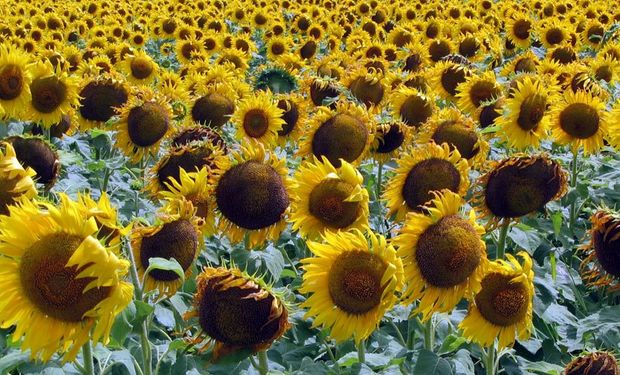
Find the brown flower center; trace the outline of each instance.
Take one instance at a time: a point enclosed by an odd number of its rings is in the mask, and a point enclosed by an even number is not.
[[[564,108],[560,114],[559,118],[560,128],[572,137],[580,139],[586,139],[595,135],[598,131],[600,123],[600,118],[596,109],[584,103],[573,103]]]
[[[20,67],[16,65],[10,64],[6,64],[0,72],[0,100],[12,100],[17,98],[22,92],[24,85],[24,80],[23,73]]]
[[[475,298],[476,305],[482,316],[488,321],[499,326],[506,327],[517,323],[521,321],[525,318],[530,302],[528,292],[525,285],[521,282],[511,283],[512,277],[507,275],[503,275],[498,273],[490,273],[482,281],[482,288]]]
[[[363,153],[369,136],[367,128],[363,121],[351,115],[342,113],[337,114],[326,121],[317,129],[312,139],[312,152],[317,157],[326,156],[331,163],[338,168],[341,164],[340,159],[341,158],[348,162],[353,162]]]
[[[354,223],[357,218],[360,207],[359,202],[344,202],[350,195],[354,188],[352,184],[336,179],[326,179],[318,184],[312,191],[309,198],[309,210],[312,215],[316,217],[324,223],[334,228],[345,228]]]
[[[547,106],[547,102],[545,96],[538,94],[532,94],[524,99],[520,107],[519,115],[517,119],[517,123],[522,130],[527,131],[536,129],[543,118]]]
[[[433,198],[432,192],[444,189],[448,189],[454,192],[458,192],[461,178],[459,172],[453,164],[446,160],[437,158],[430,158],[422,161],[416,164],[409,172],[405,180],[402,191],[402,195],[409,209],[417,211],[422,210],[422,206]]]

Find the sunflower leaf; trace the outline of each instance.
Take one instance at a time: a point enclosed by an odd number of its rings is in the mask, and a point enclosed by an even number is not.
[[[172,258],[168,259],[155,257],[149,259],[149,265],[145,272],[145,277],[154,270],[169,271],[173,272],[178,275],[183,282],[185,278],[185,273],[183,269],[176,259]]]

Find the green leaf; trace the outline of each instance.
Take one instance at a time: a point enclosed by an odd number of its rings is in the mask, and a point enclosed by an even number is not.
[[[154,307],[147,303],[142,301],[134,301],[134,303],[136,307],[136,313],[132,322],[134,326],[143,322],[149,315],[153,313],[154,309]]]
[[[1,358],[0,359],[0,374],[5,374],[14,369],[21,364],[29,362],[29,353],[25,353],[21,352],[16,352],[10,353]]]
[[[462,345],[468,341],[464,337],[451,334],[446,337],[441,346],[438,352],[440,354],[444,354],[451,353],[457,350]]]
[[[165,308],[160,305],[155,305],[154,312],[155,317],[158,322],[164,326],[169,329],[173,329],[175,326],[175,322],[174,313],[169,309]]]
[[[440,357],[436,354],[432,352],[425,349],[421,349],[417,362],[413,370],[413,375],[452,375],[452,370],[449,361]]]
[[[145,276],[150,272],[154,270],[171,271],[178,275],[178,276],[183,282],[185,279],[185,273],[183,269],[176,259],[172,258],[168,260],[164,258],[155,257],[149,259],[149,265],[145,272]]]
[[[564,216],[563,216],[562,212],[559,211],[555,212],[551,215],[554,233],[557,237],[560,233],[561,229]]]

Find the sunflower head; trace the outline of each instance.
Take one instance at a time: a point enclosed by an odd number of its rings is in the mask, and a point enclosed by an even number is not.
[[[51,188],[56,181],[60,170],[60,161],[57,153],[48,142],[41,138],[35,137],[26,138],[19,136],[12,136],[5,140],[11,144],[20,163],[26,168],[30,168],[36,172],[36,181],[42,184],[47,188]]]
[[[400,119],[407,125],[418,128],[431,117],[435,109],[433,98],[426,95],[413,88],[403,87],[392,93],[390,100],[395,117]]]
[[[196,98],[191,106],[191,118],[196,122],[214,128],[220,128],[228,121],[235,110],[235,101],[237,96],[234,90],[227,85],[215,85],[207,88]]]
[[[5,215],[9,214],[9,207],[22,199],[32,199],[37,195],[37,191],[33,179],[36,174],[34,170],[29,167],[24,168],[17,158],[16,153],[11,143],[1,142],[0,147],[0,214]]]
[[[180,147],[195,143],[209,142],[211,144],[215,147],[219,147],[226,154],[227,148],[226,143],[220,134],[215,130],[211,128],[199,125],[192,124],[192,125],[178,130],[173,136],[171,143],[173,147]]]
[[[581,269],[585,279],[591,286],[609,286],[611,290],[617,290],[620,286],[620,214],[606,207],[602,207],[595,212],[590,219],[592,226],[590,233],[590,243],[583,247],[589,253],[582,262]]]
[[[220,268],[206,267],[197,278],[197,289],[194,299],[194,309],[186,315],[186,319],[197,317],[201,329],[209,338],[199,337],[195,340],[198,344],[208,339],[207,347],[214,343],[213,354],[214,360],[239,350],[248,349],[254,352],[263,351],[267,349],[289,329],[288,314],[287,308],[281,297],[276,294],[260,278],[252,277],[235,268]]]
[[[495,164],[493,168],[479,179],[481,188],[476,198],[479,208],[484,216],[490,217],[493,223],[503,218],[508,219],[514,219],[543,209],[548,202],[558,199],[566,193],[567,187],[567,174],[558,163],[543,155],[534,156],[524,155],[517,155],[503,160]]]
[[[459,108],[464,111],[470,113],[475,113],[476,109],[497,99],[502,96],[502,91],[501,87],[496,80],[495,74],[491,71],[478,75],[473,75],[467,78],[465,82],[459,85],[457,89],[457,103]]]
[[[331,335],[338,343],[353,337],[358,343],[368,337],[376,328],[386,311],[392,308],[397,299],[395,293],[401,290],[403,279],[402,264],[394,249],[383,237],[368,232],[369,240],[358,229],[350,232],[340,232],[324,235],[324,243],[308,242],[308,246],[315,256],[310,258],[303,259],[304,269],[303,283],[300,292],[311,294],[301,306],[308,309],[306,315],[315,317],[313,326],[322,326],[331,330]]]
[[[260,72],[256,78],[254,86],[256,90],[266,90],[268,89],[275,94],[280,93],[290,93],[298,88],[297,78],[288,71],[280,67],[275,66],[275,67],[266,68]]]
[[[523,259],[523,266],[511,255],[507,254],[508,261],[498,260],[490,263],[489,268],[482,279],[480,289],[470,303],[469,312],[459,326],[463,331],[464,336],[484,346],[490,345],[498,338],[500,348],[504,348],[512,345],[517,337],[523,340],[529,338],[533,328],[532,323],[532,312],[534,292],[532,262],[530,256],[522,251],[517,254]]]
[[[239,139],[252,142],[259,142],[267,146],[275,144],[279,132],[284,125],[283,112],[275,103],[270,92],[258,92],[255,94],[242,100],[237,107],[231,120],[236,125],[237,129],[236,137]]]
[[[471,295],[479,290],[480,282],[486,263],[486,247],[481,239],[484,229],[476,223],[475,214],[471,210],[468,217],[460,215],[459,211],[464,202],[458,195],[448,190],[444,190],[439,193],[434,193],[435,198],[427,205],[424,213],[414,213],[408,216],[395,242],[398,247],[398,254],[403,260],[407,284],[402,298],[405,303],[410,304],[416,299],[420,297],[420,304],[417,311],[423,313],[423,319],[428,319],[435,311],[446,312],[452,310],[463,297]]]
[[[620,373],[617,361],[615,357],[612,353],[604,352],[594,352],[575,358],[569,363],[567,365],[565,369],[565,375],[616,375]]]
[[[388,161],[398,153],[401,149],[409,144],[411,140],[411,133],[408,127],[402,122],[395,121],[390,123],[378,124],[375,131],[375,135],[373,143],[372,150],[375,158],[384,162]]]
[[[30,70],[28,68],[30,58],[28,54],[16,49],[10,49],[6,43],[0,47],[0,105],[8,115],[18,117],[23,114],[23,110],[27,107],[27,103],[30,98],[30,92],[29,85],[32,79]]]
[[[81,127],[86,129],[89,125],[94,126],[100,125],[111,119],[115,114],[115,109],[123,106],[129,100],[129,90],[126,85],[119,81],[110,77],[93,78],[85,82],[79,92],[80,99],[78,113],[82,119]]]

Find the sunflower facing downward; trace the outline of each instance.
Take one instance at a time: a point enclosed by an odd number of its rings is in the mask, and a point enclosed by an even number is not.
[[[459,326],[463,331],[463,336],[485,347],[491,345],[498,337],[499,349],[512,346],[517,337],[521,340],[526,340],[531,334],[533,328],[532,323],[532,310],[534,293],[532,261],[529,255],[524,251],[517,253],[523,260],[523,266],[510,254],[505,254],[509,261],[499,260],[490,263],[488,272],[483,277],[480,290],[470,302],[469,310],[467,315]]]
[[[440,146],[433,143],[406,150],[397,162],[398,166],[395,171],[395,175],[387,184],[383,198],[387,203],[390,215],[396,214],[398,220],[402,220],[409,211],[422,211],[425,204],[433,198],[432,192],[448,189],[462,196],[466,194],[469,184],[468,172],[469,168],[467,161],[460,156],[458,150],[450,151],[448,145],[444,143]]]
[[[324,237],[324,243],[308,241],[308,246],[315,256],[302,260],[304,271],[303,282],[300,293],[312,293],[300,307],[308,309],[306,317],[314,317],[313,327],[321,326],[330,329],[332,338],[339,342],[354,338],[357,344],[367,338],[375,329],[385,313],[393,307],[397,300],[396,293],[400,291],[403,281],[403,270],[402,263],[393,247],[386,242],[385,238],[369,232],[370,245],[364,234],[358,230],[347,232],[327,233]]]
[[[480,177],[477,186],[479,190],[475,194],[475,206],[482,216],[488,218],[490,226],[494,226],[502,219],[516,219],[520,217],[543,209],[548,202],[561,198],[567,191],[567,174],[558,163],[543,155],[532,155],[519,154],[494,163],[488,172]]]
[[[553,100],[553,88],[545,87],[541,81],[526,75],[526,77],[517,82],[517,86],[510,98],[506,99],[505,106],[507,112],[503,116],[496,120],[501,129],[501,134],[504,139],[508,141],[509,145],[516,148],[521,149],[528,147],[538,147],[541,140],[547,137],[547,133],[549,125],[549,117],[547,109]]]
[[[592,228],[590,231],[590,242],[582,248],[589,254],[582,262],[581,269],[584,280],[590,285],[603,287],[608,285],[610,293],[620,289],[620,214],[608,208],[604,207],[596,211],[591,218]]]
[[[215,186],[215,196],[218,209],[220,213],[219,228],[233,243],[240,242],[246,234],[248,238],[248,245],[252,248],[264,242],[268,239],[277,239],[286,225],[285,217],[289,209],[290,200],[289,196],[290,184],[285,161],[267,153],[261,144],[246,146],[232,156],[234,163],[227,159],[219,159]]]
[[[172,132],[173,128],[172,110],[164,98],[160,97],[148,88],[142,88],[140,92],[135,95],[121,108],[118,111],[120,115],[120,121],[115,125],[118,132],[116,143],[132,161],[137,162],[147,155],[156,155],[160,144],[163,139]]]
[[[166,208],[160,218],[160,222],[152,226],[138,226],[133,229],[131,235],[131,246],[139,276],[144,280],[144,292],[158,290],[158,297],[171,296],[176,293],[183,281],[179,275],[172,271],[164,270],[152,270],[145,276],[145,272],[149,266],[151,258],[175,259],[182,268],[186,276],[191,275],[191,267],[198,254],[199,246],[202,240],[199,236],[197,221],[194,217],[195,209],[191,202],[185,200],[177,204],[173,204],[176,211]]]
[[[10,143],[2,142],[0,145],[0,215],[5,215],[9,214],[9,206],[13,205],[21,198],[31,199],[38,195],[33,178],[36,174],[34,170],[28,167],[25,170],[16,157],[15,151],[13,147]]]
[[[279,132],[282,128],[285,122],[282,118],[283,112],[272,99],[271,93],[262,91],[240,101],[231,119],[237,128],[236,135],[238,139],[248,141],[248,140],[260,142],[266,146],[270,146],[275,145]]]
[[[363,230],[368,226],[369,209],[368,204],[369,196],[367,191],[363,186],[363,177],[356,169],[344,160],[337,170],[324,155],[321,161],[314,157],[312,161],[307,161],[302,164],[296,173],[294,186],[291,193],[292,197],[292,202],[290,218],[293,230],[299,230],[301,236],[315,239],[327,232],[342,230],[358,229]]]
[[[591,154],[603,147],[604,137],[606,136],[608,129],[605,113],[605,104],[600,98],[580,89],[575,93],[570,90],[566,90],[564,94],[563,100],[558,101],[552,108],[553,120],[552,136],[556,142],[563,145],[570,144],[574,150],[582,146],[585,154]]]
[[[214,342],[213,353],[213,360],[242,349],[249,349],[254,353],[266,350],[289,329],[288,314],[287,308],[281,297],[272,291],[271,287],[265,284],[261,279],[250,276],[236,268],[220,268],[206,267],[197,278],[197,291],[194,297],[193,309],[184,316],[185,319],[197,318],[201,330],[208,338],[200,335],[193,340],[194,345],[208,342],[198,350],[207,350]]]
[[[104,247],[95,237],[97,226],[94,218],[87,218],[81,205],[60,194],[60,204],[56,205],[23,200],[20,205],[10,208],[11,216],[0,216],[0,301],[0,320],[2,329],[14,326],[13,341],[23,338],[21,345],[22,350],[30,349],[31,357],[47,361],[57,352],[62,355],[64,361],[74,360],[79,350],[92,337],[93,342],[107,344],[114,319],[131,301],[133,294],[133,285],[121,280],[127,275],[130,264],[108,248]]]
[[[402,298],[404,303],[409,304],[420,298],[420,304],[415,313],[422,313],[423,320],[427,319],[435,312],[447,312],[453,309],[463,297],[471,295],[479,290],[481,280],[487,265],[486,246],[481,237],[484,233],[484,228],[477,224],[475,214],[472,209],[467,216],[458,213],[465,202],[460,196],[448,190],[442,190],[441,193],[435,193],[435,198],[425,207],[426,213],[413,213],[407,216],[407,220],[394,241],[399,257],[403,260],[406,285]]]

